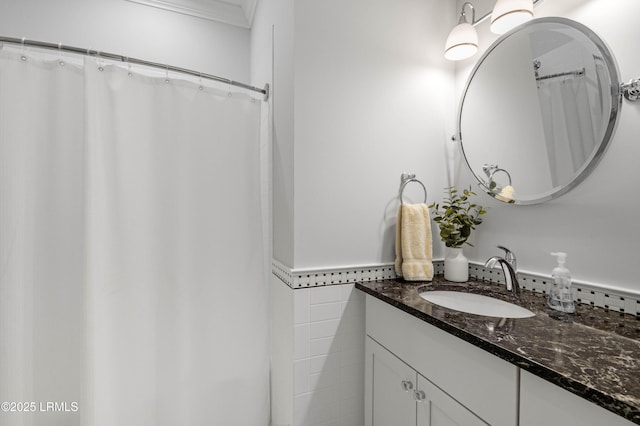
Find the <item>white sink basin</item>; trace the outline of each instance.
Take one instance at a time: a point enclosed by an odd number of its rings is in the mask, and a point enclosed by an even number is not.
[[[476,294],[452,291],[428,291],[420,293],[421,297],[430,302],[450,309],[473,314],[493,317],[506,318],[524,318],[536,316],[529,310],[511,303],[490,297]]]

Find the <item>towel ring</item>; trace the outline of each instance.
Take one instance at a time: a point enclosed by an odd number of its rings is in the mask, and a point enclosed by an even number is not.
[[[401,177],[401,184],[399,194],[401,203],[404,203],[403,198],[403,192],[407,184],[411,182],[415,182],[421,185],[423,189],[424,193],[424,202],[426,205],[427,199],[427,191],[425,185],[419,180],[415,178],[415,175],[411,174],[405,174],[403,173]]]
[[[509,172],[504,169],[498,167],[498,165],[494,165],[484,164],[483,166],[483,170],[487,176],[489,180],[488,182],[490,186],[494,181],[494,177],[495,173],[500,172],[502,172],[506,174],[508,178],[509,186],[513,185],[512,184],[512,180],[510,175]]]

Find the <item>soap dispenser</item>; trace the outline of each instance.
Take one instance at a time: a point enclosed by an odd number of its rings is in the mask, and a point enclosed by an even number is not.
[[[565,267],[565,263],[567,254],[562,252],[551,253],[551,255],[557,257],[558,265],[552,272],[553,283],[549,293],[547,302],[548,306],[555,310],[567,313],[575,313],[575,308],[570,288],[571,284],[571,275],[569,270]]]

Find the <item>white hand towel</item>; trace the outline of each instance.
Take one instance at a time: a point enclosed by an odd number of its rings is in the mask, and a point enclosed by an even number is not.
[[[396,275],[410,281],[431,281],[433,277],[432,250],[432,237],[429,211],[426,204],[401,204],[398,211],[396,234],[396,252],[395,267]]]
[[[501,189],[499,193],[495,195],[495,198],[508,203],[513,203],[514,201],[515,190],[514,189],[511,185],[508,185]]]

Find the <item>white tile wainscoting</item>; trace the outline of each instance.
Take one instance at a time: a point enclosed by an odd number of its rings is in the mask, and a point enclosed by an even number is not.
[[[305,269],[293,270],[282,264],[274,260],[272,263],[272,273],[289,286],[295,289],[324,286],[337,285],[368,281],[377,281],[387,279],[392,279],[396,277],[393,263],[372,265],[328,268],[314,269]]]
[[[362,394],[362,385],[364,381],[364,347],[365,337],[364,294],[356,290],[354,284],[338,285],[299,289],[294,292],[294,425],[323,426],[335,425],[348,426],[362,425],[364,420],[364,402]]]

